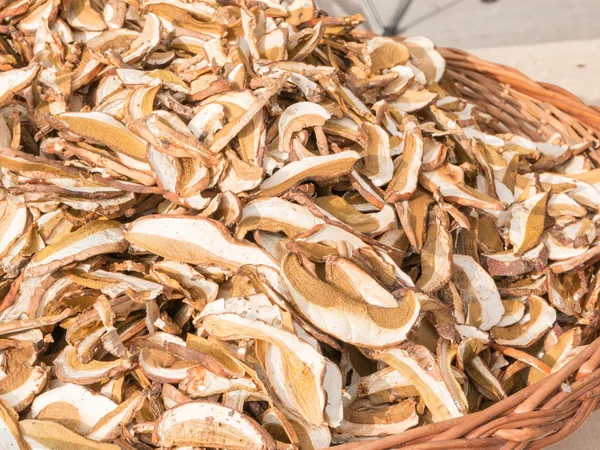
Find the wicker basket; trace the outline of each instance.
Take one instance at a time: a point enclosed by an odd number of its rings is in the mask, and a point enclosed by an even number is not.
[[[582,332],[590,345],[561,369],[540,381],[485,409],[459,418],[421,426],[399,434],[372,441],[345,444],[334,448],[340,450],[380,450],[399,448],[407,450],[488,449],[541,449],[565,439],[577,430],[594,410],[600,398],[600,337],[596,337],[599,325],[597,321]],[[600,168],[600,153],[597,149],[600,145],[600,110],[586,105],[573,95],[558,87],[544,83],[537,83],[512,68],[484,61],[460,50],[447,48],[439,50],[446,59],[447,67],[444,82],[451,82],[456,93],[475,104],[494,119],[482,126],[496,132],[524,135],[536,140],[544,140],[558,133],[570,144],[593,141],[594,145],[586,150],[596,166]]]

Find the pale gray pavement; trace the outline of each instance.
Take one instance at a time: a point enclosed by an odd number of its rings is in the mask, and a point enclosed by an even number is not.
[[[498,0],[494,3],[484,3],[479,0],[414,0],[401,23],[400,35],[409,36],[423,35],[431,38],[437,45],[465,49],[482,58],[514,67],[537,81],[550,82],[569,90],[590,104],[600,105],[600,0]],[[600,448],[600,412],[596,412],[572,437],[552,447],[551,450],[584,450]],[[361,13],[361,0],[316,0],[320,7],[336,15]],[[383,21],[391,20],[399,0],[373,0]]]

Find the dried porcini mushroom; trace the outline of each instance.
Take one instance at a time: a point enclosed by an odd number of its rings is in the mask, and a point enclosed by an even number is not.
[[[557,135],[541,143],[507,132],[474,104],[458,96],[444,74],[446,62],[429,38],[373,37],[354,29],[365,20],[360,16],[331,18],[311,0],[226,2],[174,0],[0,1],[0,250],[0,447],[106,450],[137,448],[315,449],[399,433],[421,424],[459,417],[487,406],[558,370],[577,353],[598,324],[600,175],[592,141],[575,144]]]

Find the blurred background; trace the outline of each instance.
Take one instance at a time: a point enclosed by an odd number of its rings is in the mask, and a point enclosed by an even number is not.
[[[600,0],[371,0],[317,0],[317,4],[332,15],[344,15],[360,13],[369,19],[369,29],[382,35],[385,27],[391,29],[396,28],[396,34],[407,36],[423,35],[430,38],[439,46],[454,47],[466,50],[482,58],[516,68],[534,80],[553,83],[570,91],[589,104],[600,105],[600,24]],[[407,4],[406,10],[399,23],[393,17]]]

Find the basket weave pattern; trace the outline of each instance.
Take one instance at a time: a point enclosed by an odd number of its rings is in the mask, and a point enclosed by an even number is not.
[[[339,450],[383,450],[399,447],[406,450],[489,449],[508,450],[545,448],[568,437],[580,427],[594,410],[600,398],[600,338],[596,338],[598,326],[597,321],[582,332],[590,345],[561,369],[540,381],[485,409],[459,418],[426,425],[395,435],[368,442],[350,443],[335,447]],[[595,164],[600,167],[599,139],[600,135],[600,111],[583,103],[571,93],[553,85],[535,82],[514,69],[482,60],[459,49],[438,49],[447,62],[444,82],[452,86],[456,94],[477,105],[480,110],[490,115],[492,119],[481,127],[500,133],[512,133],[538,140],[548,139],[557,133],[570,145],[593,140],[594,145],[586,151]]]

